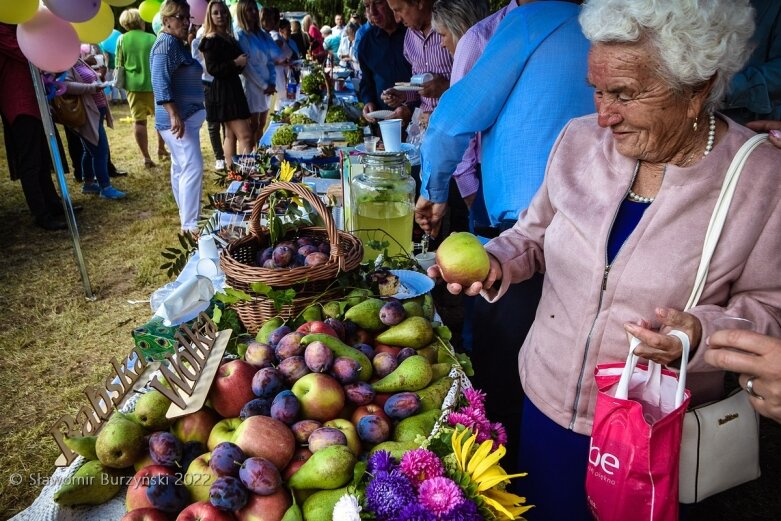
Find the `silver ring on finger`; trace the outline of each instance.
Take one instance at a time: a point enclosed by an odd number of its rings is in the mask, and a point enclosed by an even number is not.
[[[747,379],[745,389],[748,394],[752,397],[760,400],[764,400],[764,397],[756,393],[754,389],[754,380],[758,377],[752,376]]]

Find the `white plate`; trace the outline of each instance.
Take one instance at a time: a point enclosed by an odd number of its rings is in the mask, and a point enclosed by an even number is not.
[[[403,92],[418,92],[423,90],[423,87],[419,86],[407,85],[395,85],[393,88],[398,91]]]
[[[367,152],[363,143],[362,143],[355,146],[355,150],[360,153],[366,154],[383,155],[397,154],[400,152],[390,152],[383,150],[377,150],[374,152]],[[408,154],[415,151],[415,146],[411,144],[407,143],[402,143],[401,146],[402,150],[400,151]]]
[[[393,113],[393,111],[387,110],[378,110],[367,113],[366,115],[372,118],[382,120],[389,118]]]
[[[434,286],[434,281],[423,273],[410,270],[390,270],[392,274],[396,275],[399,279],[401,285],[400,289],[393,297],[399,299],[407,299],[419,296],[429,292]]]

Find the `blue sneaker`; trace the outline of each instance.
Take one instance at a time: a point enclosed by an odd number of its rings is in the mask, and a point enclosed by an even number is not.
[[[100,186],[96,183],[92,182],[94,183],[85,183],[82,188],[82,193],[85,194],[98,194],[102,191],[101,190]]]
[[[114,200],[124,198],[126,195],[126,193],[118,190],[110,185],[100,190],[100,197],[106,199],[110,199]]]

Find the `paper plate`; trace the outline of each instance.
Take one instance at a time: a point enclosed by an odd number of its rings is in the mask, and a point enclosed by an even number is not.
[[[419,86],[407,85],[395,85],[393,88],[398,91],[403,92],[419,92],[423,90],[423,87]]]
[[[429,292],[434,286],[434,281],[423,273],[409,270],[389,270],[398,277],[400,284],[400,289],[393,297],[399,299],[407,299],[419,296]]]
[[[373,111],[366,114],[368,116],[375,119],[382,120],[389,118],[393,113],[393,111],[387,110],[376,110],[378,111]]]
[[[355,146],[355,150],[360,153],[366,154],[379,155],[388,155],[397,154],[401,152],[408,154],[415,152],[416,149],[414,145],[407,143],[401,143],[402,150],[398,152],[390,152],[383,150],[377,150],[374,152],[367,152],[363,143],[362,143]]]

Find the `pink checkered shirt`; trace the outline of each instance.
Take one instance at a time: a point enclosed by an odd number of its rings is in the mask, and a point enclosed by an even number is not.
[[[407,27],[404,44],[404,57],[411,65],[413,75],[428,72],[450,78],[453,59],[448,51],[441,44],[441,36],[431,28],[428,35],[424,35],[421,31]],[[425,112],[432,112],[439,99],[420,96],[421,102],[420,109]],[[418,99],[417,93],[414,97],[408,97],[408,99]]]

